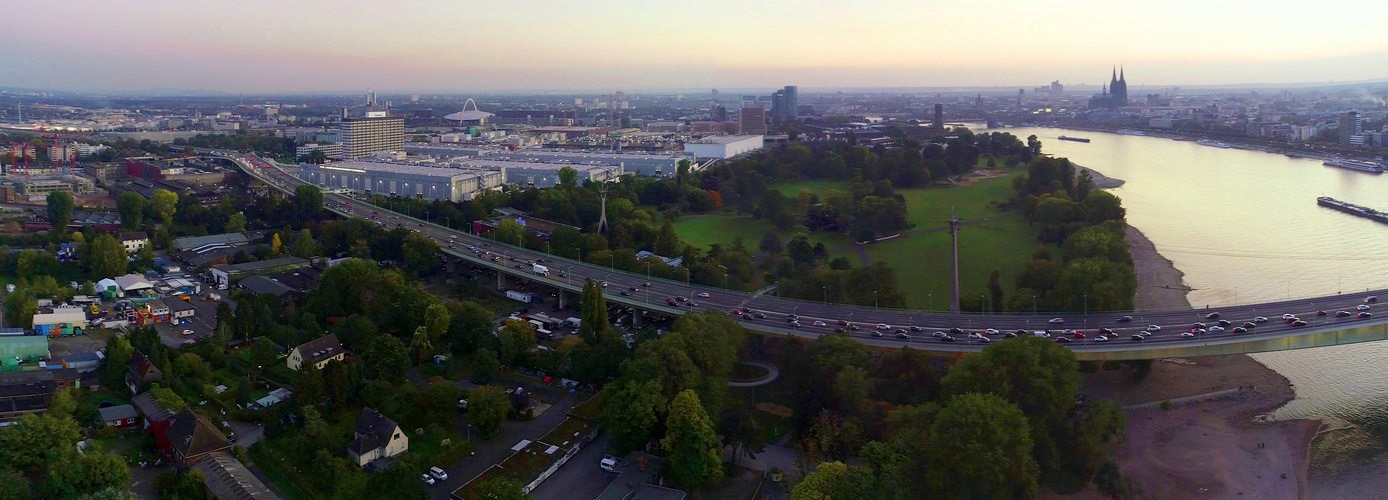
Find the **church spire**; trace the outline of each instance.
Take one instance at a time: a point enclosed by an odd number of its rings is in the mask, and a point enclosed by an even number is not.
[[[1119,81],[1125,83],[1125,76],[1123,75],[1123,71],[1121,67],[1120,66],[1119,73]]]

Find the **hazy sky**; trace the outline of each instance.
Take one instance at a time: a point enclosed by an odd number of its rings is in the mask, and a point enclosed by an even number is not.
[[[1111,64],[1125,64],[1130,86],[1155,85],[1348,81],[1388,77],[1388,6],[1379,1],[1130,1],[740,0],[479,1],[235,0],[16,1],[6,7],[0,42],[0,85],[38,88],[131,90],[169,88],[248,92],[362,90],[428,92],[524,90],[776,87],[795,83],[802,87],[1035,86],[1057,80],[1067,84],[1106,82]]]

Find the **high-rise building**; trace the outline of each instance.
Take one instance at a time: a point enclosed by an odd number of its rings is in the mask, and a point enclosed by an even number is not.
[[[1064,94],[1064,86],[1057,80],[1051,83],[1049,89],[1049,98],[1056,99],[1063,98]]]
[[[1339,120],[1339,142],[1343,144],[1351,144],[1353,136],[1361,132],[1361,122],[1356,111],[1350,111],[1340,115]]]
[[[738,112],[738,121],[740,133],[744,135],[766,135],[768,132],[766,121],[766,109],[759,107],[743,107]]]
[[[934,122],[933,120],[934,128],[938,131],[943,131],[944,126],[943,117],[943,103],[935,103],[934,106]]]
[[[721,122],[727,120],[727,111],[725,107],[719,104],[714,104],[710,110],[710,114],[713,120]]]
[[[798,114],[798,86],[787,86],[782,89],[775,92],[772,96],[772,114],[779,117],[790,119],[794,119]]]
[[[361,158],[385,151],[403,151],[404,140],[403,135],[403,117],[380,116],[382,117],[366,117],[344,118],[339,124],[339,141],[342,156],[349,159]]]
[[[711,99],[712,103],[716,105],[720,103],[719,98],[719,91],[716,89],[711,89]]]

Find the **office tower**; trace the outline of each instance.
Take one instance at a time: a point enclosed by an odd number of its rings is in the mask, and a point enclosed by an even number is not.
[[[403,135],[403,117],[375,116],[373,117],[362,117],[344,118],[339,124],[339,142],[344,157],[352,159],[370,156],[378,152],[391,151],[403,151],[404,140]]]
[[[1356,112],[1350,111],[1340,115],[1339,120],[1339,142],[1343,144],[1351,144],[1352,136],[1360,132],[1361,123]]]
[[[940,103],[934,103],[934,128],[937,130],[942,131],[944,127],[943,116],[943,105]]]
[[[759,107],[744,107],[739,110],[738,115],[738,121],[741,135],[766,135],[768,132],[766,121],[766,109]]]

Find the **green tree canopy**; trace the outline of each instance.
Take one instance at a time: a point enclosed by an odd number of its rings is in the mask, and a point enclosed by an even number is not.
[[[661,388],[658,380],[625,380],[608,386],[608,396],[603,405],[601,416],[601,421],[606,432],[613,436],[613,446],[622,452],[641,449],[654,438],[654,428],[660,422],[659,418],[665,413],[666,398],[661,394]]]
[[[53,226],[55,231],[60,232],[66,232],[68,224],[70,223],[72,214],[76,206],[76,202],[70,193],[63,191],[55,191],[48,194],[46,198],[46,208],[49,219]]]
[[[485,385],[470,394],[467,414],[469,419],[484,438],[490,438],[496,433],[511,408],[511,402],[501,387],[493,385]]]
[[[143,219],[144,209],[147,202],[146,198],[138,193],[133,191],[128,191],[117,196],[117,209],[122,221],[122,226],[126,229],[131,230],[140,227]]]
[[[124,246],[110,234],[99,234],[88,245],[86,265],[93,275],[99,277],[113,277],[121,275],[125,272],[128,264],[126,251]]]
[[[953,397],[938,413],[931,428],[930,446],[922,451],[929,454],[931,466],[922,471],[936,487],[930,496],[936,498],[1030,498],[1036,494],[1038,473],[1030,452],[1033,447],[1025,415],[1019,408],[996,395],[971,393]]]
[[[178,195],[171,191],[164,189],[159,189],[154,192],[152,197],[149,201],[150,207],[159,218],[162,223],[166,225],[172,223],[174,215],[177,209]]]
[[[579,301],[581,309],[579,335],[590,345],[595,345],[602,334],[606,332],[609,324],[606,302],[602,285],[596,281],[588,280],[585,285]]]
[[[666,453],[667,463],[666,470],[674,483],[682,487],[691,489],[720,480],[722,476],[722,445],[715,434],[711,423],[696,392],[686,389],[672,400],[666,422],[666,435],[661,444]]]

